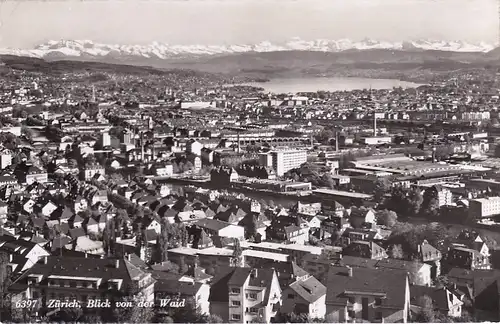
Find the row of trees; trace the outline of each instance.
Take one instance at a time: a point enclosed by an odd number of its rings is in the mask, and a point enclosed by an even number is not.
[[[438,216],[440,208],[437,191],[433,188],[426,189],[423,194],[418,188],[406,188],[399,186],[391,187],[388,191],[383,181],[385,180],[381,180],[376,183],[374,192],[376,201],[382,201],[382,205],[393,210],[399,215],[408,217],[421,216],[429,218],[434,218]],[[391,193],[389,197],[384,196],[387,192]]]

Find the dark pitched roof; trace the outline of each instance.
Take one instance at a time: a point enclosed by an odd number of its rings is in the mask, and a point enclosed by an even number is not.
[[[201,228],[206,228],[214,231],[218,231],[224,228],[232,224],[230,224],[219,220],[213,219],[202,219],[197,221],[193,224]]]
[[[314,303],[316,301],[321,297],[326,294],[326,287],[322,284],[315,278],[311,276],[305,280],[299,280],[292,283],[289,287],[305,300],[310,303]]]
[[[52,256],[46,258],[47,263],[41,262],[37,263],[17,280],[14,285],[26,286],[26,277],[31,274],[42,275],[42,281],[48,280],[48,277],[52,275],[59,276],[79,276],[83,275],[91,277],[102,278],[101,285],[105,285],[110,279],[121,279],[125,282],[122,288],[128,287],[132,280],[138,280],[145,277],[146,273],[137,268],[127,261],[122,259],[115,260],[111,259],[82,258],[76,257],[60,257]],[[116,261],[119,267],[116,267]]]
[[[349,294],[359,292],[376,295],[382,297],[382,306],[400,308],[404,308],[407,284],[407,274],[401,271],[397,271],[362,268],[351,268],[352,276],[348,276],[349,270],[345,267],[331,267],[328,274],[326,304],[347,305]]]
[[[84,228],[74,228],[69,230],[69,236],[73,239],[75,239],[79,237],[84,236],[86,235],[84,230],[82,229]]]

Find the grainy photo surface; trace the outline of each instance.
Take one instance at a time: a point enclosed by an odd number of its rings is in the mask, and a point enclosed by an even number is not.
[[[500,0],[52,0],[14,1],[0,0],[0,322],[164,323],[432,323],[500,322]]]

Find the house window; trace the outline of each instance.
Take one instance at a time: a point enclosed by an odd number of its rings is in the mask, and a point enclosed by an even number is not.
[[[241,318],[242,317],[238,314],[232,314],[232,320],[240,320]]]
[[[258,312],[258,308],[250,308],[250,313],[257,313]]]
[[[231,293],[235,294],[239,294],[240,293],[240,289],[238,288],[232,288],[231,291]]]
[[[382,312],[376,312],[376,316],[375,314],[376,317],[374,317],[378,320],[381,320],[382,318]]]
[[[348,317],[352,319],[355,318],[355,312],[351,310],[349,311],[348,312]]]
[[[69,284],[70,287],[75,288],[76,288],[76,282],[72,281],[70,281]]]
[[[382,302],[381,298],[375,298],[375,304],[376,306],[380,306],[382,303]]]
[[[257,299],[257,294],[255,293],[249,293],[248,296],[250,299]]]
[[[293,294],[288,294],[288,299],[294,299],[295,295]]]
[[[241,305],[240,301],[232,301],[232,306],[240,306]]]

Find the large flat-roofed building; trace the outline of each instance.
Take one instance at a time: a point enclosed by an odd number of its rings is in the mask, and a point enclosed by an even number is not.
[[[300,167],[303,163],[307,162],[307,152],[304,150],[293,150],[289,149],[287,150],[279,150],[271,151],[267,153],[260,155],[260,163],[264,166],[273,168],[278,176],[284,175],[288,171]]]
[[[480,219],[487,218],[495,216],[500,215],[500,197],[490,197],[486,198],[474,199],[469,202],[469,219]]]
[[[421,161],[417,161],[402,154],[392,154],[394,155],[380,156],[376,156],[357,158],[355,162],[351,162],[351,167],[358,169],[379,172],[388,172],[396,175],[413,176],[417,176],[433,174],[454,173],[459,173],[464,170],[461,166]]]

